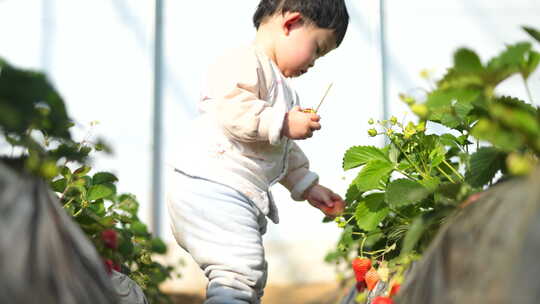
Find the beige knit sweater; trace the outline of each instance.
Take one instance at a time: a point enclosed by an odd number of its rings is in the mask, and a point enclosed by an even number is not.
[[[276,207],[269,188],[278,181],[289,190],[293,199],[299,201],[308,188],[318,182],[318,175],[309,170],[309,162],[305,155],[294,141],[280,135],[285,115],[292,107],[299,105],[298,96],[276,66],[264,53],[252,46],[229,51],[210,67],[205,87],[198,103],[200,114],[193,122],[189,130],[182,130],[178,139],[183,142],[180,154],[174,157],[173,166],[186,174],[211,180],[231,187],[245,195],[267,216],[275,223],[279,221]]]

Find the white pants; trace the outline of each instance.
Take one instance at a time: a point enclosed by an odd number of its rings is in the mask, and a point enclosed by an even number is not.
[[[256,304],[260,302],[266,282],[267,274],[267,264],[265,258],[262,237],[266,230],[267,222],[266,218],[250,200],[236,190],[221,184],[203,179],[188,176],[174,170],[170,176],[169,190],[167,196],[167,201],[173,234],[181,247],[191,254],[204,272],[209,281],[207,287],[205,304],[216,304],[220,303],[235,304]]]

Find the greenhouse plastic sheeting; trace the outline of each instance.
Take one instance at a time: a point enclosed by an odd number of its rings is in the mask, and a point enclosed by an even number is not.
[[[87,304],[127,303],[140,304],[147,303],[143,293],[137,285],[123,274],[114,273],[109,277],[102,262],[95,249],[82,231],[62,209],[57,198],[46,183],[42,179],[15,172],[0,161],[0,303],[43,303],[66,304],[70,303]]]

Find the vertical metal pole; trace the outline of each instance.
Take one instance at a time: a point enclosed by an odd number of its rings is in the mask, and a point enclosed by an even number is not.
[[[382,119],[385,120],[389,119],[388,91],[388,68],[387,64],[386,43],[386,32],[385,34],[386,27],[385,4],[385,0],[379,0],[379,14],[380,50],[382,85],[381,87],[382,91]],[[389,142],[387,137],[385,137],[385,144],[388,144]]]
[[[152,177],[152,206],[151,210],[152,220],[152,231],[155,236],[160,236],[162,196],[162,157],[162,107],[163,85],[162,86],[163,65],[163,0],[155,0],[155,17],[154,40],[154,92],[153,96],[154,102],[153,125],[153,144]]]

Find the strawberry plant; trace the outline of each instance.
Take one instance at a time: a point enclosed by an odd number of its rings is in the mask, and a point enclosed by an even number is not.
[[[138,217],[139,203],[133,195],[118,193],[116,187],[119,178],[109,172],[92,172],[89,161],[91,151],[104,152],[111,152],[103,140],[86,138],[79,143],[71,138],[70,129],[73,124],[67,113],[63,100],[42,73],[17,69],[0,58],[0,129],[6,141],[2,143],[4,152],[3,161],[7,161],[18,169],[41,177],[51,182],[51,190],[57,193],[60,203],[64,209],[82,229],[103,259],[104,267],[109,271],[116,270],[129,276],[143,289],[148,300],[153,304],[170,300],[158,288],[159,284],[172,275],[173,267],[163,265],[153,260],[152,255],[165,253],[167,249],[163,241],[149,233],[146,226]]]
[[[540,112],[533,102],[527,81],[540,63],[540,53],[535,51],[531,42],[520,42],[508,46],[497,56],[484,63],[472,49],[462,48],[454,52],[454,62],[443,77],[435,81],[428,79],[435,85],[425,90],[426,96],[424,100],[403,94],[399,97],[409,105],[418,120],[406,122],[394,117],[381,121],[370,120],[368,134],[373,137],[380,136],[386,137],[388,144],[382,147],[370,146],[355,146],[346,151],[343,160],[343,170],[359,169],[357,176],[351,183],[346,194],[347,205],[344,213],[335,219],[343,232],[336,249],[327,255],[326,260],[344,268],[355,267],[358,256],[372,259],[373,264],[388,264],[389,269],[384,269],[386,280],[381,279],[381,266],[377,270],[380,281],[400,284],[405,269],[427,246],[443,222],[466,204],[473,202],[485,188],[518,175],[528,174],[537,164],[540,153]],[[529,102],[510,96],[497,94],[497,87],[505,80],[513,76],[521,77],[527,92]],[[524,27],[533,39],[539,42],[539,32],[534,29]],[[371,272],[368,289],[373,289],[375,274]],[[435,133],[430,132],[431,128],[444,131]]]

